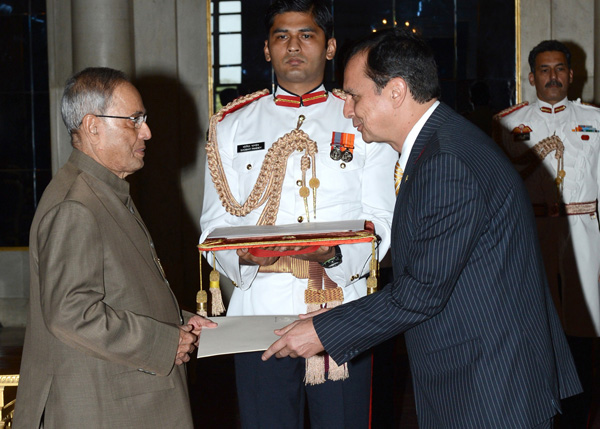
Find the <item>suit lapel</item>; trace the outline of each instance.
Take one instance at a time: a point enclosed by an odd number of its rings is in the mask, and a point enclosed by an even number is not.
[[[415,169],[417,164],[424,152],[433,135],[445,121],[449,118],[453,111],[448,106],[443,103],[441,103],[434,111],[421,130],[414,144],[407,162],[405,174],[407,182],[411,177],[411,175]]]
[[[392,226],[392,237],[399,237],[398,230],[401,226],[399,219],[402,208],[406,201],[406,194],[412,185],[414,174],[418,169],[420,163],[427,157],[426,152],[431,141],[435,133],[444,122],[448,119],[454,111],[444,103],[440,103],[426,122],[416,139],[407,162],[402,181],[396,201]],[[400,254],[398,249],[393,249],[393,265],[396,266]]]
[[[154,273],[156,273],[157,266],[151,251],[150,243],[150,236],[142,222],[138,222],[130,211],[117,196],[112,190],[107,190],[107,185],[93,177],[86,175],[85,179],[94,193],[110,215],[121,229],[124,236],[128,238]]]

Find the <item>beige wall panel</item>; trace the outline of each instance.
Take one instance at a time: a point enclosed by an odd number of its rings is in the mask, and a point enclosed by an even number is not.
[[[50,112],[51,149],[52,167],[53,174],[66,162],[71,151],[70,138],[62,121],[60,110],[60,101],[66,79],[72,74],[73,66],[72,47],[71,0],[47,0],[48,34],[48,49]]]
[[[176,18],[177,0],[133,0],[133,7],[135,60],[136,74],[147,73],[168,75],[176,78],[178,73],[177,68],[177,59],[178,55],[177,46],[177,32],[178,24]]]
[[[594,67],[594,0],[553,0],[552,27],[552,37],[566,44],[572,52],[572,67],[574,71],[574,81],[569,90],[569,99],[581,98],[585,101],[591,101],[593,97]]]
[[[520,52],[521,62],[520,68],[521,74],[521,101],[527,101],[532,100],[535,96],[535,89],[529,85],[528,76],[530,71],[527,58],[530,51],[540,41],[551,38],[552,6],[552,0],[520,0],[521,10],[521,54]]]

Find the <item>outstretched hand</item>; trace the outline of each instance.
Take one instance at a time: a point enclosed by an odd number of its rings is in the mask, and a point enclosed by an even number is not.
[[[305,315],[300,315],[301,320],[296,321],[280,329],[275,330],[275,334],[280,336],[281,338],[272,344],[262,355],[262,360],[265,361],[274,355],[278,358],[287,357],[297,358],[298,357],[309,358],[325,350],[314,328],[312,317],[323,312],[328,311],[328,309],[322,309]]]

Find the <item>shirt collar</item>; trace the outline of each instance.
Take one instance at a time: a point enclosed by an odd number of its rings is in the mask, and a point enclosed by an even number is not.
[[[308,106],[324,102],[327,100],[328,94],[323,85],[322,84],[312,90],[300,96],[286,90],[282,87],[278,86],[274,94],[274,101],[276,105],[280,106],[297,108],[301,106]]]
[[[412,149],[417,138],[423,127],[429,118],[440,103],[437,99],[430,107],[422,116],[413,127],[406,138],[403,144],[402,151],[399,160],[400,166],[404,172],[406,165]]]
[[[81,151],[77,149],[73,149],[69,159],[69,162],[76,166],[80,170],[94,177],[109,186],[126,206],[128,204],[130,185],[126,180],[122,179]]]
[[[564,99],[559,102],[552,105],[539,99],[537,100],[538,106],[539,111],[543,113],[549,113],[547,114],[555,113],[559,113],[563,111],[567,108],[567,104],[568,100],[566,96]]]

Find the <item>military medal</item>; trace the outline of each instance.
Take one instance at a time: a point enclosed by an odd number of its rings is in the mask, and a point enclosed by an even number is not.
[[[341,159],[342,155],[342,150],[341,133],[332,132],[332,136],[330,156],[333,161],[338,161]]]
[[[335,161],[339,161],[342,157],[342,153],[340,147],[340,143],[336,143],[332,142],[330,154],[331,159]]]
[[[354,134],[338,132],[332,132],[332,139],[330,157],[335,161],[341,160],[345,162],[349,162],[353,160],[354,138]]]

